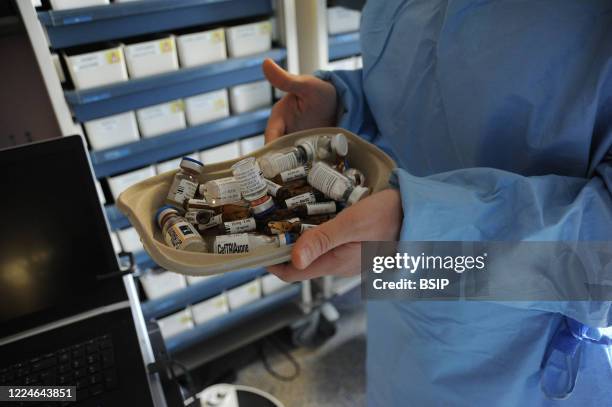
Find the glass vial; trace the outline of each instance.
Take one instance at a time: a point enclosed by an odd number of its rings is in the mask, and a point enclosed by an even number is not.
[[[181,250],[199,252],[206,252],[206,244],[198,232],[184,217],[180,216],[177,210],[170,206],[163,206],[158,211],[156,215],[157,222],[162,231],[162,234],[167,245],[176,249]]]
[[[267,194],[267,185],[257,162],[254,157],[248,157],[234,164],[231,168],[235,179],[239,184],[242,196],[249,201],[254,201],[263,197]]]
[[[226,204],[236,202],[241,200],[241,192],[240,185],[234,177],[227,177],[208,181],[199,187],[199,192],[206,200],[212,204]]]
[[[279,150],[268,154],[258,159],[259,165],[265,178],[271,179],[282,172],[287,171],[312,161],[314,156],[314,150],[312,146],[308,144],[304,145],[300,145]]]
[[[350,179],[332,168],[326,163],[319,161],[314,164],[308,175],[308,182],[315,188],[322,192],[331,199],[338,201],[345,202],[349,205],[353,204],[369,194],[369,189],[361,186],[354,186]]]
[[[180,169],[175,175],[166,198],[166,203],[177,208],[182,208],[185,200],[194,198],[198,187],[198,178],[202,171],[203,165],[200,161],[187,157],[183,157],[180,164]]]
[[[345,157],[348,153],[348,140],[343,134],[339,133],[334,135],[323,135],[313,136],[297,141],[296,145],[312,150],[314,153],[314,160],[333,160]]]
[[[284,171],[272,178],[272,181],[279,184],[283,184],[294,181],[307,178],[309,166],[300,166],[286,171]]]

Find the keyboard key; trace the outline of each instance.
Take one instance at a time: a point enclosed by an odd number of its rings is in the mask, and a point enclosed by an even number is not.
[[[85,356],[85,349],[82,347],[77,348],[79,349],[74,349],[72,353],[72,357],[75,358],[80,358]]]
[[[89,377],[89,381],[90,385],[93,385],[102,383],[103,379],[104,379],[102,373],[96,373]]]
[[[96,341],[92,340],[91,340],[87,342],[86,347],[87,353],[93,353],[98,351],[98,344]]]
[[[86,376],[86,369],[84,368],[80,368],[73,371],[74,378],[77,379],[82,378]]]
[[[109,350],[102,351],[101,356],[102,363],[102,367],[105,368],[112,366],[114,363],[114,355],[112,349],[107,349]]]
[[[42,360],[38,362],[32,364],[32,371],[36,371],[49,368],[56,365],[57,361],[57,359],[54,355],[53,357],[49,357]]]
[[[92,395],[97,395],[103,392],[104,390],[104,388],[102,384],[98,384],[93,386],[89,388],[89,390]]]
[[[115,372],[113,369],[109,369],[104,372],[104,379],[105,385],[107,389],[112,389],[116,387],[117,385],[117,380]]]
[[[18,377],[22,377],[29,373],[30,371],[28,367],[21,367],[16,370],[16,376]]]
[[[100,364],[96,362],[97,363],[90,364],[87,368],[88,373],[92,374],[100,370]]]
[[[58,361],[60,364],[64,363],[68,363],[70,360],[70,353],[66,352],[62,353],[61,352],[58,356]]]
[[[58,376],[58,384],[60,385],[64,385],[68,383],[72,383],[74,378],[74,375],[71,373],[67,373],[69,374],[62,374]]]
[[[64,364],[63,364],[58,367],[58,373],[63,374],[68,372],[72,369],[71,368],[70,364],[66,364],[68,363]]]
[[[111,347],[112,347],[112,341],[109,336],[104,336],[100,342],[100,348],[105,349]]]
[[[37,382],[38,382],[39,378],[40,377],[36,374],[32,374],[24,377],[21,379],[23,381],[24,385],[32,385]]]
[[[96,363],[100,361],[100,357],[99,354],[91,354],[86,357],[86,360],[88,364]]]
[[[77,359],[73,359],[72,363],[72,367],[76,369],[80,368],[85,366],[86,363],[84,358],[79,358]]]
[[[53,369],[49,370],[47,370],[42,372],[40,375],[40,381],[45,385],[52,385],[56,383],[57,378],[56,371]]]
[[[75,383],[77,390],[79,390],[81,389],[89,386],[89,380],[85,378],[81,378],[83,379],[77,379]]]

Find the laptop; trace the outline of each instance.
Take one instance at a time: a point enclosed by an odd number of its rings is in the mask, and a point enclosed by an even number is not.
[[[97,194],[86,149],[80,136],[71,136],[0,151],[0,184],[3,188],[0,203],[0,371],[0,386],[76,386],[76,401],[66,404],[78,406],[142,406],[165,405],[151,394],[156,394],[145,366],[145,358],[152,353],[146,349],[148,338],[138,328],[144,321],[126,286],[128,279],[123,278],[109,235],[107,222]]]

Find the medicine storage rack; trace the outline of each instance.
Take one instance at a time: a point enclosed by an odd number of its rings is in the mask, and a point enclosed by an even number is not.
[[[151,105],[262,79],[261,62],[266,58],[272,58],[294,73],[298,72],[295,0],[145,0],[76,9],[36,12],[30,0],[16,0],[30,39],[63,134],[82,133],[79,123]],[[283,48],[275,48],[263,53],[175,71],[86,90],[63,90],[54,70],[51,53],[75,46],[162,32],[196,26],[217,25],[242,19],[275,16]],[[189,368],[193,368],[290,324],[310,312],[310,283],[292,285],[168,339],[166,345],[172,356]],[[91,151],[90,156],[96,177],[100,179],[264,132],[270,109],[264,108],[196,126],[100,151]],[[263,268],[236,272],[212,277],[160,298],[143,302],[141,308],[145,319],[155,319],[173,313],[232,288],[248,282],[267,273]],[[129,221],[111,204],[105,207],[112,231],[130,227]],[[135,262],[142,270],[157,267],[143,250],[135,254]]]

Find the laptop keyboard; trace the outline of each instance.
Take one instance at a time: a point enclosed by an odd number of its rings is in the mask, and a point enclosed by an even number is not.
[[[86,399],[117,387],[117,380],[112,339],[109,333],[92,339],[63,348],[51,353],[43,354],[28,360],[8,366],[0,366],[0,385],[63,386],[76,386],[77,390],[76,395],[78,401]]]

